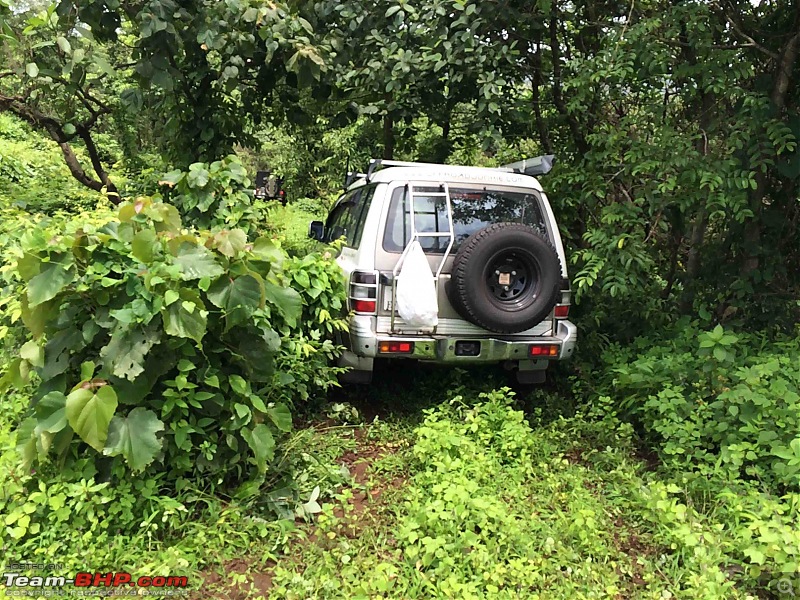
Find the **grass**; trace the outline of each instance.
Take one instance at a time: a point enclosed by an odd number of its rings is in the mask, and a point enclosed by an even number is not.
[[[585,599],[748,598],[769,585],[735,565],[732,536],[717,506],[694,506],[687,486],[638,453],[632,428],[618,419],[609,401],[598,402],[591,411],[558,416],[558,395],[545,391],[516,396],[502,386],[504,373],[490,369],[467,372],[395,365],[383,372],[373,387],[345,389],[311,415],[294,434],[289,449],[306,502],[301,513],[277,520],[214,485],[182,490],[177,498],[159,497],[157,484],[143,494],[150,507],[138,533],[120,537],[86,519],[85,492],[75,493],[66,500],[87,529],[71,537],[83,550],[19,547],[20,559],[45,559],[66,564],[65,570],[126,570],[138,574],[188,575],[192,598],[258,599],[355,598],[500,598]],[[124,504],[135,500],[129,493],[105,491],[92,510],[112,510],[118,523],[134,518]],[[6,474],[0,483],[7,496],[16,484]],[[2,464],[13,465],[13,451],[8,450]],[[2,412],[10,420],[19,409]]]
[[[565,418],[543,419],[541,406],[525,405],[506,391],[460,394],[425,396],[424,391],[435,383],[453,386],[460,374],[417,371],[414,384],[404,389],[404,398],[415,400],[411,408],[398,401],[387,411],[387,396],[395,396],[396,382],[379,384],[366,393],[350,395],[372,400],[381,414],[360,427],[314,428],[309,448],[333,448],[342,453],[333,461],[348,468],[352,479],[333,491],[311,522],[301,525],[280,553],[268,562],[237,563],[238,575],[219,575],[206,593],[225,598],[591,598],[749,598],[753,582],[728,571],[713,525],[678,500],[652,464],[638,456],[631,427],[616,418],[610,406]],[[700,539],[693,545],[676,533],[688,526]],[[469,376],[463,377],[466,388],[476,384]],[[484,378],[484,390],[495,382]]]

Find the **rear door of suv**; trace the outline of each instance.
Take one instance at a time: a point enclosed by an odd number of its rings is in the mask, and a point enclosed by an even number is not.
[[[452,250],[443,268],[438,298],[440,322],[436,332],[445,335],[487,334],[485,330],[464,320],[451,305],[445,290],[454,258],[460,244],[472,234],[493,223],[504,222],[518,222],[531,226],[553,242],[540,193],[536,189],[496,185],[452,182],[448,184],[452,203],[455,240]],[[437,182],[393,182],[386,194],[385,218],[376,243],[375,267],[383,275],[379,293],[378,332],[391,331],[391,273],[411,235],[408,185],[414,185],[416,198],[415,212],[417,230],[425,232],[447,231],[450,225],[444,200],[441,196],[425,197],[419,190],[439,191]],[[433,271],[437,268],[449,241],[446,237],[427,237],[420,240]],[[550,322],[543,322],[525,335],[548,335],[552,329]]]

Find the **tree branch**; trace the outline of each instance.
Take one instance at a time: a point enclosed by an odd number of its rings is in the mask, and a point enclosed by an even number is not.
[[[574,115],[570,114],[563,100],[561,87],[562,79],[560,60],[560,50],[557,27],[558,27],[557,10],[554,2],[550,20],[550,38],[553,68],[553,80],[552,87],[554,104],[560,113],[567,118],[568,124],[576,144],[578,151],[582,154],[586,154],[589,148],[585,138],[581,130],[581,127]]]
[[[64,133],[62,122],[57,119],[43,113],[37,109],[28,105],[20,98],[0,95],[0,112],[10,112],[30,124],[35,128],[46,131],[51,138],[58,143],[63,155],[65,162],[73,177],[83,185],[97,192],[101,192],[105,189],[113,203],[120,203],[120,198],[116,187],[111,181],[102,166],[97,148],[91,136],[90,129],[82,125],[76,126],[77,134],[84,141],[98,179],[92,178],[83,168],[69,142],[76,136]]]
[[[717,3],[715,3],[718,9],[736,34],[747,42],[749,46],[764,54],[777,62],[779,59],[778,55],[757,42],[754,38],[747,34],[736,20],[728,14],[728,12]],[[730,7],[730,2],[727,3]]]

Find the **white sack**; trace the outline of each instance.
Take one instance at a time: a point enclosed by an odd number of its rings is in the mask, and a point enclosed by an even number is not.
[[[436,294],[435,280],[424,252],[419,242],[415,239],[412,243],[398,276],[396,294],[398,312],[405,322],[410,325],[423,328],[435,327],[438,323],[438,300]]]

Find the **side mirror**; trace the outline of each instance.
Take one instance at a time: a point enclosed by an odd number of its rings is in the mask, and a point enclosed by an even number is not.
[[[308,233],[308,237],[315,240],[319,241],[323,241],[324,235],[324,223],[321,221],[312,221],[309,225]]]

